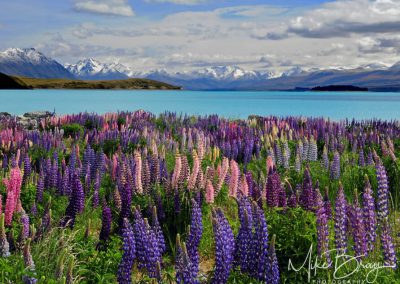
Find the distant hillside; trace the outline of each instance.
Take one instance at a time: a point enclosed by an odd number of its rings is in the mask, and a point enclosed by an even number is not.
[[[369,91],[400,91],[400,68],[394,66],[385,70],[375,70],[369,71],[353,69],[354,70],[325,70],[308,73],[298,76],[283,77],[266,80],[262,84],[252,87],[256,90],[284,90],[293,89],[297,87],[304,88],[312,88],[316,86],[341,85],[355,85],[355,86],[368,88]],[[250,85],[247,85],[243,88],[250,88]]]
[[[27,86],[15,78],[13,78],[2,73],[0,73],[0,89],[27,89]]]
[[[364,88],[350,85],[330,85],[328,86],[318,86],[311,89],[311,91],[318,91],[322,92],[327,91],[348,92],[351,91],[368,91],[368,88]]]
[[[179,87],[148,79],[136,79],[114,80],[89,81],[62,79],[39,79],[35,78],[13,77],[1,74],[0,81],[0,89],[147,89],[176,90],[181,88]]]

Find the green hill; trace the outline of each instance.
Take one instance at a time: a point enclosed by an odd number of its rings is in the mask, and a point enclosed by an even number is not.
[[[135,79],[113,80],[90,81],[63,79],[42,79],[18,77],[13,77],[0,73],[0,89],[122,89],[145,89],[154,90],[158,89],[165,90],[177,90],[182,88],[161,82],[147,79]]]

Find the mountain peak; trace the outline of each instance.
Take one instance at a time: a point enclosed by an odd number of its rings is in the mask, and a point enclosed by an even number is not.
[[[129,73],[131,72],[129,68],[119,63],[103,63],[93,58],[88,58],[80,60],[75,64],[66,64],[64,67],[77,77],[83,79],[91,80],[104,79],[125,79],[129,77]]]
[[[29,77],[36,78],[74,78],[63,66],[53,59],[46,56],[34,48],[8,48],[0,53],[0,72],[8,75]]]
[[[398,62],[397,62],[390,67],[389,70],[394,71],[400,71],[400,61]]]
[[[0,53],[0,57],[4,60],[17,61],[32,61],[30,62],[35,63],[39,64],[44,62],[48,62],[52,60],[41,53],[34,48],[9,48],[4,51]]]

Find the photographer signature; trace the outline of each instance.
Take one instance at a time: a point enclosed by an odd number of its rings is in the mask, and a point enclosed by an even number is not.
[[[314,276],[316,275],[318,270],[321,269],[322,270],[333,269],[333,278],[337,280],[344,279],[349,277],[355,273],[363,269],[368,270],[365,279],[366,283],[374,283],[378,276],[379,270],[386,268],[393,268],[393,266],[387,266],[381,263],[377,262],[363,263],[361,258],[365,255],[358,256],[354,256],[348,255],[344,253],[337,254],[334,259],[328,263],[328,262],[324,260],[324,255],[321,257],[316,256],[314,260],[312,259],[313,245],[311,245],[306,257],[306,258],[301,266],[296,268],[290,258],[288,264],[288,271],[292,270],[297,272],[303,269],[307,271],[308,275],[308,283],[310,283],[312,272],[314,270]],[[332,249],[324,253],[325,254],[330,253],[336,251],[336,249]],[[348,265],[352,267],[350,271],[344,272],[343,273],[344,269],[349,269]]]

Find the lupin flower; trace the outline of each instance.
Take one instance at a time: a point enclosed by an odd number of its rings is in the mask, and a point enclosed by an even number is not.
[[[268,231],[267,224],[265,219],[264,212],[256,203],[253,203],[253,219],[254,235],[252,239],[253,243],[252,252],[251,251],[250,259],[254,258],[254,267],[249,267],[253,269],[251,274],[257,279],[263,282],[267,282],[269,275],[271,272],[271,260],[269,254],[270,254],[268,244]],[[249,263],[252,264],[252,262]]]
[[[77,173],[76,172],[72,180],[73,184],[72,189],[72,193],[70,197],[68,206],[67,206],[64,219],[62,221],[62,225],[64,226],[68,225],[72,228],[74,227],[75,219],[77,214],[82,212],[84,208],[84,194],[81,182],[80,183],[79,177]]]
[[[372,151],[369,151],[367,158],[367,162],[366,162],[368,166],[372,166],[375,165],[374,158],[373,160],[373,155]]]
[[[164,236],[159,223],[157,211],[157,207],[155,206],[153,207],[152,216],[152,228],[155,233],[158,240],[159,250],[162,255],[165,252],[166,248]]]
[[[318,151],[317,144],[313,136],[311,136],[309,144],[308,160],[311,161],[317,161],[318,157]]]
[[[391,230],[387,218],[382,221],[380,237],[384,258],[384,265],[392,268],[395,269],[397,268],[397,260],[393,242],[391,234]]]
[[[326,145],[325,145],[323,149],[322,160],[324,168],[327,170],[329,169],[329,164],[328,151]]]
[[[159,249],[158,239],[152,229],[149,225],[147,219],[144,219],[138,209],[135,209],[134,214],[135,218],[134,227],[134,231],[136,246],[138,265],[138,269],[146,269],[150,277],[154,278],[158,275],[157,272],[157,263],[161,263],[161,253]]]
[[[192,266],[192,270],[193,274],[194,274],[196,278],[199,270],[199,246],[202,235],[203,230],[202,219],[202,214],[201,209],[196,201],[192,198],[192,205],[191,220],[189,230],[189,234],[187,240],[187,250]]]
[[[98,170],[96,173],[96,176],[93,188],[93,193],[92,206],[96,208],[99,204],[99,198],[100,182],[101,184],[100,178],[100,174]]]
[[[313,189],[311,177],[310,172],[308,168],[306,168],[304,172],[304,176],[303,180],[302,189],[299,199],[301,206],[305,209],[309,211],[312,211],[314,207],[315,202],[314,197],[314,189]]]
[[[298,174],[301,170],[301,157],[299,153],[300,152],[296,152],[295,161],[295,170]]]
[[[30,159],[28,154],[25,154],[24,159],[24,169],[23,180],[23,184],[26,184],[31,174],[31,166]]]
[[[294,191],[290,185],[289,183],[290,191],[290,195],[288,199],[288,207],[292,208],[296,208],[298,205],[298,198],[299,200],[298,191],[296,190]]]
[[[132,193],[132,189],[131,189],[129,184],[128,183],[124,186],[122,186],[118,189],[121,189],[121,195],[120,193],[122,203],[119,219],[119,223],[121,229],[122,228],[124,219],[127,218],[129,219],[131,215],[131,211]]]
[[[135,182],[136,192],[140,194],[144,193],[143,192],[142,179],[142,161],[140,153],[137,150],[134,155],[135,157]]]
[[[271,241],[269,248],[269,263],[268,261],[269,272],[267,275],[267,283],[270,284],[278,284],[280,280],[280,275],[278,261],[276,256],[275,247],[276,239],[276,235],[273,235]]]
[[[377,223],[375,209],[375,204],[371,187],[369,180],[367,175],[365,175],[365,182],[363,196],[363,216],[365,231],[366,232],[367,252],[371,252],[373,250],[376,239],[376,229]]]
[[[44,182],[42,177],[39,177],[39,178],[37,182],[36,191],[36,201],[40,203],[43,201],[43,194],[44,186]]]
[[[119,284],[128,284],[132,283],[131,278],[131,273],[133,265],[136,255],[136,247],[134,235],[133,230],[127,218],[123,219],[122,237],[123,235],[123,253],[121,262],[118,269],[117,278]]]
[[[274,151],[276,160],[276,164],[278,165],[282,165],[283,163],[283,156],[281,148],[279,144],[279,140],[275,141],[274,146]]]
[[[193,190],[195,187],[198,176],[200,169],[200,160],[195,150],[194,149],[192,154],[193,162],[193,169],[191,174],[189,178],[188,184],[188,188],[189,190]]]
[[[330,219],[332,218],[332,208],[331,203],[329,197],[329,188],[327,187],[325,187],[325,193],[323,201],[324,201],[325,212],[329,220]]]
[[[359,154],[359,165],[360,167],[364,167],[366,163],[365,162],[364,150],[362,149],[360,149]]]
[[[238,165],[236,161],[235,160],[231,160],[230,162],[230,166],[231,174],[229,182],[229,194],[230,196],[235,197],[237,196],[237,192],[239,185],[240,170]]]
[[[254,261],[253,251],[253,240],[256,241],[253,236],[253,224],[252,209],[251,204],[246,197],[242,197],[238,199],[238,214],[240,222],[240,226],[238,234],[235,241],[235,265],[240,266],[240,270],[244,273],[248,273],[252,272],[253,265]]]
[[[222,161],[222,164],[220,168],[219,175],[218,184],[216,189],[216,193],[217,193],[221,190],[222,186],[225,181],[225,179],[229,169],[229,161],[225,156]]]
[[[333,159],[330,170],[330,175],[331,179],[335,179],[336,180],[340,178],[340,155],[338,151],[335,151]]]
[[[377,196],[377,214],[378,222],[381,223],[384,219],[388,217],[389,213],[389,193],[388,188],[389,188],[387,176],[385,167],[384,166],[381,161],[377,161],[376,168],[376,174],[378,183]]]
[[[283,190],[282,188],[280,176],[274,168],[272,168],[268,174],[267,182],[266,187],[266,195],[267,205],[270,207],[276,207],[280,206],[280,199],[282,199],[281,195]]]
[[[181,156],[178,151],[175,155],[175,165],[172,177],[172,187],[175,188],[177,187],[179,182],[179,178],[181,174],[182,166],[182,161]]]
[[[317,246],[318,254],[321,258],[325,259],[328,265],[332,264],[329,252],[329,235],[328,218],[324,204],[322,196],[318,188],[316,190],[316,196],[315,201],[316,205],[317,233]]]
[[[246,176],[243,173],[242,176],[240,180],[240,192],[242,195],[247,197],[249,194],[249,186],[247,182]]]
[[[4,214],[0,214],[0,256],[3,257],[8,257],[10,254],[10,249],[8,241],[6,236],[5,229],[5,216]]]
[[[27,270],[34,272],[35,270],[35,266],[31,253],[30,243],[31,241],[29,238],[24,245],[23,254],[24,262]],[[24,274],[23,279],[24,283],[27,283],[32,284],[37,283],[37,279],[33,277],[25,275]]]
[[[348,206],[345,197],[342,184],[340,182],[337,198],[336,196],[335,209],[334,223],[335,231],[335,242],[336,248],[339,254],[344,254],[347,250],[347,210]]]
[[[7,196],[5,208],[5,223],[7,226],[11,225],[13,215],[18,209],[18,204],[20,201],[20,194],[22,182],[22,178],[21,173],[18,167],[13,167],[11,170],[9,178],[7,178],[3,179],[3,183],[5,184],[7,192]]]
[[[221,209],[217,209],[216,211],[213,211],[213,225],[215,241],[215,271],[211,283],[216,284],[222,284],[227,283],[230,273],[232,266],[233,261],[234,245],[234,238],[232,230]]]
[[[210,204],[214,203],[215,192],[214,187],[211,181],[209,180],[207,180],[206,191],[206,196],[205,194],[206,201],[209,205]]]
[[[122,207],[122,203],[119,189],[117,188],[119,187],[115,187],[113,194],[113,198],[114,204],[118,211],[120,211]]]
[[[30,224],[29,220],[29,216],[25,213],[23,213],[20,219],[22,227],[21,228],[20,233],[19,242],[22,242],[26,240],[29,236]]]
[[[180,239],[180,235],[178,234],[176,238],[176,258],[175,262],[176,278],[176,282],[179,284],[197,284],[200,282],[196,279],[197,275],[197,274],[193,272],[192,266],[193,268],[193,266],[188,254],[185,242],[181,243]]]
[[[100,242],[98,245],[98,249],[103,243],[107,242],[108,239],[110,234],[111,228],[112,218],[111,209],[104,203],[102,211],[102,225],[99,237]]]

